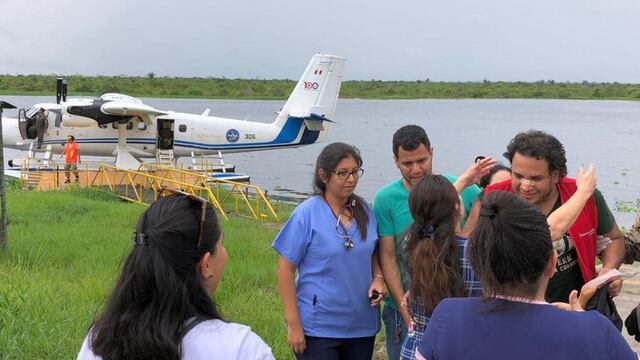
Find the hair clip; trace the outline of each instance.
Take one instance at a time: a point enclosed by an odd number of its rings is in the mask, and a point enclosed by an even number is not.
[[[434,240],[435,236],[435,227],[432,225],[430,225],[426,228],[422,229],[418,231],[418,236],[419,234],[420,238],[428,238],[432,240]]]
[[[145,235],[147,234],[134,232],[132,238],[133,244],[136,245],[148,245],[147,238],[149,236]]]

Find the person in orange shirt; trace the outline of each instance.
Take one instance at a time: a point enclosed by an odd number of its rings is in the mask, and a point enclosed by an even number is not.
[[[67,144],[65,144],[62,156],[65,156],[65,183],[70,183],[70,172],[73,171],[75,176],[75,181],[78,182],[79,180],[79,174],[77,168],[77,164],[81,161],[77,143],[75,143],[75,138],[72,134],[67,137]]]

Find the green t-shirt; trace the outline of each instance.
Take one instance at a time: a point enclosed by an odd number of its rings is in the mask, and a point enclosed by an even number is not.
[[[395,240],[396,258],[404,290],[406,291],[409,287],[408,273],[406,268],[406,264],[402,257],[403,245],[403,241],[406,234],[413,222],[413,219],[408,206],[409,191],[404,187],[402,178],[393,181],[382,188],[376,193],[373,204],[373,209],[377,221],[378,237],[393,236]],[[461,225],[463,226],[474,202],[479,194],[480,190],[475,184],[464,189],[461,195],[465,211],[465,215],[461,221]],[[398,309],[391,296],[385,298],[385,300],[390,307]],[[449,175],[441,174],[452,183],[456,181],[457,177]]]
[[[579,291],[584,283],[578,262],[577,252],[572,239],[567,231],[561,239],[554,241],[553,245],[558,255],[558,260],[556,266],[556,274],[550,279],[545,296],[547,302],[568,302],[569,293],[575,289]],[[615,224],[615,219],[600,191],[596,189],[593,194],[596,205],[598,220],[597,234],[602,235],[607,234],[612,229]],[[560,196],[553,207],[552,212],[561,206]]]

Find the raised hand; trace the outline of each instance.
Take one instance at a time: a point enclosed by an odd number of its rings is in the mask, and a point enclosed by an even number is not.
[[[467,168],[465,172],[460,176],[454,185],[460,193],[464,188],[468,186],[479,182],[481,178],[488,174],[495,165],[497,161],[491,157],[487,157],[476,162]]]
[[[576,183],[578,190],[590,196],[594,191],[596,187],[597,183],[596,173],[594,168],[593,163],[590,163],[586,171],[585,171],[583,167],[579,168],[576,178]]]

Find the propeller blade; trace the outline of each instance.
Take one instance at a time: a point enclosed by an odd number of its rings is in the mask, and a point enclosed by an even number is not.
[[[60,104],[61,99],[62,95],[62,87],[63,81],[62,77],[58,77],[56,80],[56,103],[59,104]]]
[[[65,80],[63,80],[62,85],[62,101],[65,102],[67,101],[67,81]]]

